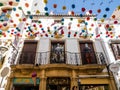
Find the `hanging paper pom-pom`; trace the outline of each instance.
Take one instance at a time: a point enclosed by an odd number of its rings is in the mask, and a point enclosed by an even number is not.
[[[53,4],[53,8],[57,8],[57,4]]]
[[[101,19],[101,22],[104,22],[104,19]]]
[[[116,8],[119,10],[120,10],[120,5]]]
[[[86,9],[83,7],[81,9],[82,12],[85,12]]]
[[[41,23],[41,21],[38,21],[38,23]]]
[[[70,18],[71,22],[73,19],[74,18]]]
[[[16,11],[16,8],[14,6],[13,11]]]
[[[92,10],[89,10],[89,13],[92,14]]]
[[[85,21],[85,25],[88,25],[87,21],[86,23]]]
[[[66,6],[63,6],[62,9],[65,10],[66,10]]]
[[[83,14],[80,14],[80,17],[83,17]]]
[[[44,7],[44,10],[47,11],[48,11],[48,7]]]
[[[78,18],[78,23],[83,23],[84,21],[85,20],[79,19]]]
[[[39,27],[42,28],[42,24],[40,24]]]
[[[16,2],[20,2],[20,0],[16,0]]]
[[[19,10],[22,10],[22,7],[18,7]]]
[[[77,27],[80,27],[80,24],[77,24]]]
[[[27,7],[28,9],[29,5],[28,3],[27,3],[25,3],[25,7]]]
[[[90,17],[87,17],[86,20],[89,21],[90,19]]]
[[[12,6],[13,5],[13,1],[9,1],[8,4]]]
[[[36,14],[40,14],[40,11],[38,10],[36,10]]]
[[[118,21],[114,21],[114,24],[118,24]]]
[[[107,16],[107,14],[105,14],[104,13],[103,18],[106,18]]]
[[[49,13],[47,12],[44,14],[47,16],[49,16]]]
[[[16,13],[16,17],[19,17],[19,15],[20,14]]]
[[[74,11],[71,11],[71,15],[74,15],[75,14]]]
[[[26,21],[26,18],[23,18],[23,21]]]
[[[31,15],[28,17],[31,19],[33,19],[33,16]]]
[[[27,11],[27,14],[31,14],[31,12],[29,11]]]
[[[44,3],[47,4],[48,2],[48,0],[44,0]]]
[[[109,24],[107,24],[106,23],[105,28],[109,28]]]
[[[104,11],[109,11],[111,9],[108,7],[104,9],[106,10]]]
[[[116,16],[114,15],[112,15],[112,17],[114,20]]]
[[[64,21],[64,18],[62,18],[61,21]]]
[[[0,7],[4,5],[3,3],[0,3]]]
[[[94,21],[97,21],[97,18],[94,18]]]
[[[75,8],[75,4],[73,4],[70,6],[74,9]]]
[[[91,24],[91,27],[94,27],[94,24]]]
[[[100,13],[101,13],[101,9],[98,9],[97,12]]]

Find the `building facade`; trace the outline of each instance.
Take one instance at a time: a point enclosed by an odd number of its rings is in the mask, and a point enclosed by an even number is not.
[[[106,90],[117,90],[116,87],[113,75],[112,74],[107,68],[106,63],[107,59],[103,51],[102,52],[103,49],[100,43],[100,40],[93,41],[88,39],[77,39],[73,38],[59,39],[42,38],[39,40],[25,40],[22,47],[20,52],[16,55],[16,59],[14,61],[11,66],[11,71],[12,71],[10,76],[8,79],[6,90],[24,90],[28,89],[33,90],[33,89],[38,90],[75,90],[75,88],[79,88],[79,90],[93,90],[97,89]],[[100,49],[98,49],[98,46],[100,46]]]
[[[5,60],[6,60],[9,65],[1,63],[5,66],[0,70],[2,71],[5,67],[9,67],[9,75],[5,78],[7,81],[5,85],[1,85],[7,90],[28,90],[26,89],[33,90],[79,90],[117,90],[118,86],[116,75],[109,70],[109,65],[116,60],[112,58],[119,59],[119,43],[111,43],[111,49],[110,53],[103,39],[99,37],[101,31],[106,32],[106,27],[104,27],[106,24],[103,25],[104,29],[98,27],[99,22],[97,22],[92,19],[96,18],[92,15],[86,15],[82,17],[78,15],[58,15],[52,14],[48,15],[48,14],[43,15],[33,14],[35,15],[28,14],[26,15],[22,10],[22,15],[21,17],[23,21],[19,21],[18,25],[13,25],[15,29],[14,33],[16,33],[13,38],[10,39],[9,49],[9,53]],[[93,30],[89,29],[88,22],[93,28]],[[35,12],[34,8],[32,12],[36,13]],[[87,20],[88,16],[90,20]],[[2,83],[3,76],[1,80]],[[12,31],[11,29],[11,33],[13,33]],[[91,33],[95,33],[94,35]],[[109,45],[108,41],[107,45]],[[116,34],[118,33],[113,33]]]

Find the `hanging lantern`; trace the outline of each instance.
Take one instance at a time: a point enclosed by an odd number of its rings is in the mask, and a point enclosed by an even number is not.
[[[32,74],[32,79],[34,83],[34,86],[36,86],[36,80],[37,74],[38,73],[34,72]]]

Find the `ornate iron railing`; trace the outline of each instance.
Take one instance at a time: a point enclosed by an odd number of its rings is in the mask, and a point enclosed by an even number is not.
[[[83,52],[79,53],[69,52],[67,51],[63,52],[63,51],[59,53],[55,53],[48,51],[46,52],[23,52],[18,54],[20,54],[17,61],[17,64],[35,64],[39,65],[44,64],[68,64],[77,65],[92,64],[106,64],[105,57],[103,53],[101,52],[92,52],[91,51],[90,56],[85,55],[87,56],[84,55],[87,53]],[[91,60],[92,61],[87,61],[87,58],[90,58]]]

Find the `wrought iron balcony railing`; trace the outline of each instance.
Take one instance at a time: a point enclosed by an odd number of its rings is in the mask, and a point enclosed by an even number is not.
[[[59,53],[47,51],[48,52],[21,52],[19,55],[17,62],[17,64],[36,64],[40,65],[43,64],[62,64],[60,63],[65,64],[79,65],[90,64],[106,64],[105,59],[105,57],[103,53],[101,52],[92,52],[87,55],[86,52],[77,53],[67,52],[69,51],[63,52],[63,51]]]

